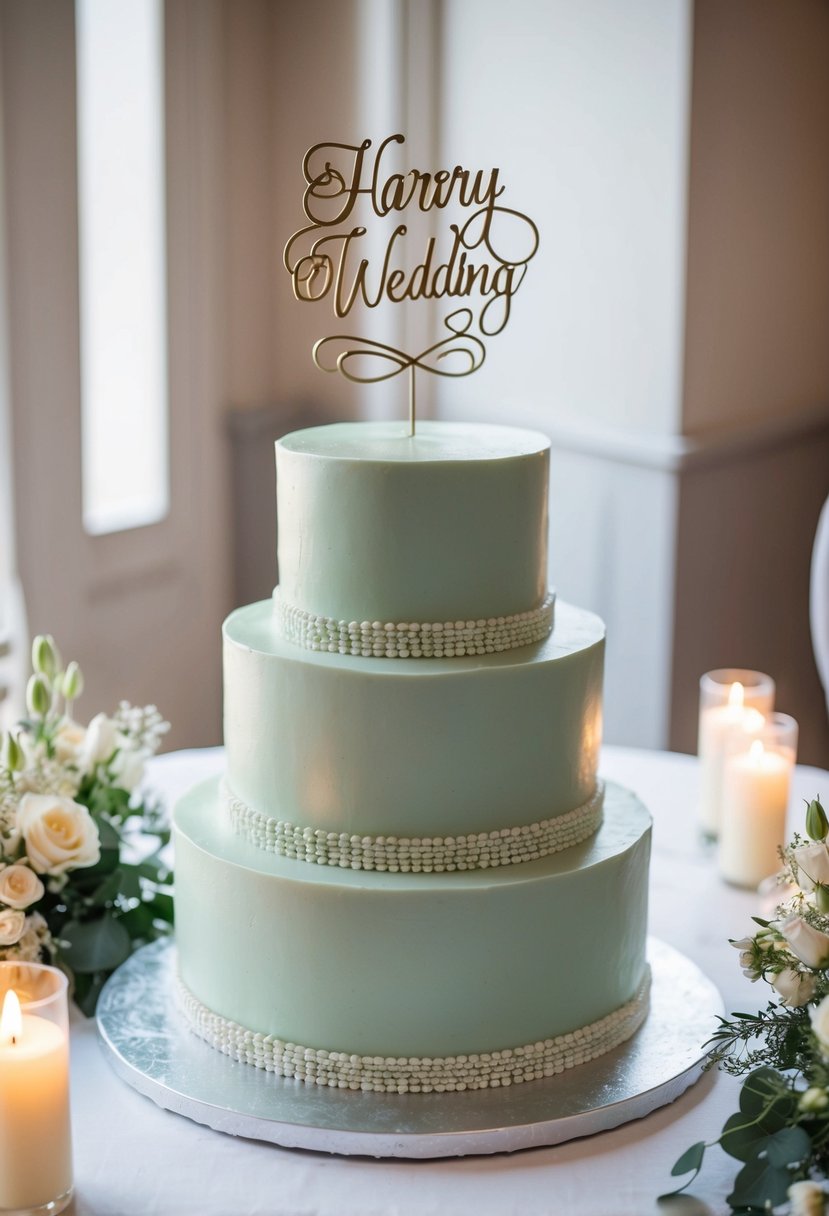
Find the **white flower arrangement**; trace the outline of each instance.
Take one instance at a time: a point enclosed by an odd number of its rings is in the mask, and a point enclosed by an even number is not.
[[[789,1216],[823,1216],[829,1197],[823,1185],[829,1175],[829,844],[829,821],[818,798],[808,804],[806,822],[807,839],[797,836],[781,853],[783,868],[777,878],[786,896],[770,920],[754,918],[758,931],[731,943],[739,952],[740,965],[748,979],[769,983],[776,997],[759,1013],[734,1013],[722,1019],[712,1038],[710,1063],[734,1075],[745,1075],[739,1098],[739,1111],[729,1117],[717,1139],[692,1145],[672,1167],[675,1177],[694,1172],[682,1191],[698,1174],[706,1150],[716,1144],[742,1164],[727,1202],[732,1212],[769,1212],[785,1206]]]
[[[73,718],[73,705],[83,690],[83,677],[77,662],[64,667],[52,636],[37,636],[32,647],[33,673],[27,686],[27,717],[3,737],[0,749],[0,960],[53,961],[73,974],[75,1000],[85,1012],[92,1013],[105,978],[138,945],[169,931],[172,923],[171,873],[162,853],[170,835],[157,806],[139,792],[146,761],[158,748],[169,726],[154,706],[136,708],[123,701],[111,717],[99,712],[85,727]],[[129,861],[125,845],[133,823],[153,844],[151,853]]]

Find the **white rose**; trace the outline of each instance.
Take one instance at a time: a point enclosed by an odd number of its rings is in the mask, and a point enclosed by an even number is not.
[[[122,746],[115,756],[110,766],[110,770],[114,785],[131,793],[142,779],[144,774],[146,755],[142,750],[133,750],[128,747]]]
[[[810,1181],[799,1181],[791,1185],[788,1189],[788,1197],[790,1201],[790,1216],[824,1216],[825,1210],[825,1194],[820,1184]]]
[[[5,904],[14,909],[24,909],[40,900],[44,894],[44,885],[35,873],[27,866],[19,864],[12,864],[0,871],[0,902]]]
[[[781,996],[781,1003],[791,1008],[801,1007],[809,1002],[814,995],[816,982],[813,976],[791,968],[787,968],[772,978],[771,982],[772,986]]]
[[[18,823],[25,842],[26,852],[33,869],[39,873],[59,876],[72,869],[94,865],[101,858],[98,829],[87,808],[68,798],[51,795],[26,794],[19,803]]]
[[[797,868],[799,885],[804,891],[809,892],[813,891],[817,884],[829,884],[829,847],[823,842],[812,842],[799,847],[793,851],[793,858]]]
[[[792,915],[785,919],[778,927],[792,952],[810,968],[821,970],[829,966],[829,936],[810,925],[800,916]]]
[[[87,729],[70,718],[64,718],[60,724],[55,736],[55,748],[57,759],[62,763],[80,763],[86,739]]]
[[[104,714],[100,713],[94,716],[88,725],[84,743],[81,754],[81,764],[85,771],[91,772],[95,765],[106,761],[111,757],[117,746],[118,742],[116,723]]]
[[[18,942],[23,933],[25,925],[25,913],[19,910],[5,909],[0,912],[0,947],[11,946]]]
[[[821,1053],[825,1058],[829,1058],[829,997],[825,997],[818,1005],[809,1010],[812,1029],[819,1046]]]

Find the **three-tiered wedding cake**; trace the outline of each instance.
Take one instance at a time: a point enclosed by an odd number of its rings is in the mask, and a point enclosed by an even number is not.
[[[633,1034],[646,1015],[648,982],[645,946],[650,817],[632,793],[597,780],[605,629],[597,616],[557,602],[546,583],[549,442],[540,434],[504,427],[420,422],[415,438],[394,423],[347,423],[296,432],[276,444],[280,584],[270,601],[236,610],[224,624],[226,779],[197,786],[176,807],[176,927],[183,1008],[196,1031],[223,1052],[286,1076],[340,1088],[401,1092],[457,1090],[546,1078],[613,1048]]]

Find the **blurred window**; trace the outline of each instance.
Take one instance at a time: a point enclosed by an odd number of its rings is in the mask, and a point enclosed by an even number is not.
[[[83,488],[83,522],[87,533],[102,534],[155,523],[166,516],[169,506],[163,51],[163,0],[76,0],[77,100]]]

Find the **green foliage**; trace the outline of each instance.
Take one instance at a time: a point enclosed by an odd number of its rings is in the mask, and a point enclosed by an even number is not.
[[[806,821],[806,832],[813,841],[824,841],[829,830],[829,822],[819,799],[815,798],[807,804]]]
[[[98,714],[86,731],[71,719],[72,702],[83,692],[83,674],[75,661],[64,665],[52,635],[38,635],[32,649],[33,672],[27,686],[28,717],[18,724],[17,732],[0,737],[0,865],[10,861],[27,862],[25,838],[21,841],[15,822],[19,801],[30,791],[70,799],[86,808],[98,831],[99,858],[94,865],[72,864],[61,875],[42,874],[45,890],[40,900],[26,909],[28,930],[13,945],[0,949],[0,957],[36,957],[37,952],[72,971],[74,999],[84,1012],[91,1015],[106,978],[136,947],[170,932],[173,920],[171,868],[164,854],[171,834],[162,809],[156,801],[133,793],[118,782],[133,783],[169,728],[155,706],[135,707],[122,701],[112,717]]]
[[[799,917],[823,934],[829,931],[829,903],[811,881],[800,888],[797,851],[808,842],[798,835],[781,854],[786,867],[787,897],[772,919],[752,918],[759,928],[753,936],[730,942],[740,953],[740,964],[748,978],[774,983],[783,971],[793,975],[794,982],[779,986],[781,992],[792,993],[792,1005],[771,1001],[758,1012],[735,1012],[721,1019],[706,1046],[710,1049],[708,1065],[744,1078],[739,1095],[739,1110],[726,1120],[716,1141],[698,1143],[683,1153],[670,1172],[676,1177],[694,1171],[676,1194],[696,1179],[706,1150],[717,1145],[741,1165],[727,1200],[732,1212],[747,1216],[767,1214],[787,1203],[790,1188],[794,1182],[816,1181],[819,1187],[829,1174],[829,1051],[825,1029],[829,1015],[829,967],[805,965],[789,939],[793,917]],[[807,830],[812,840],[821,841],[827,837],[827,817],[818,799],[808,805]],[[819,1193],[815,1210],[823,1211]]]

